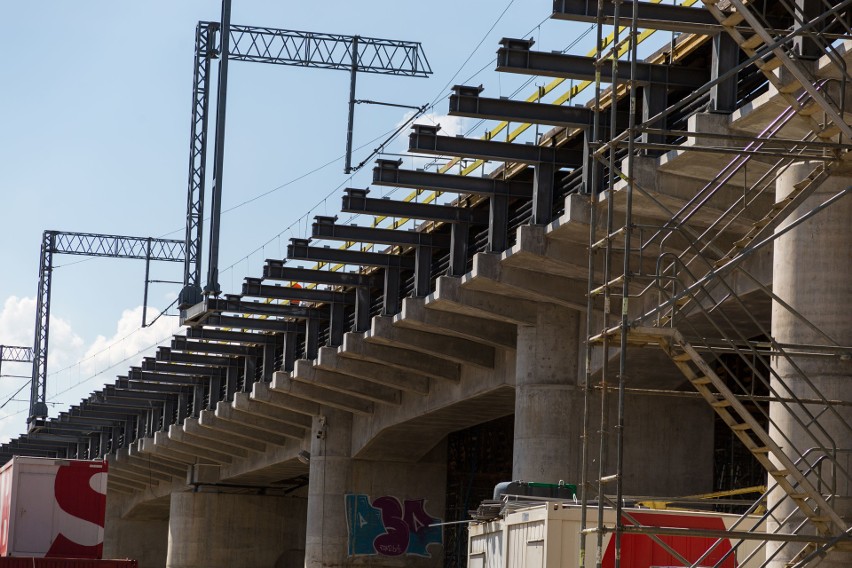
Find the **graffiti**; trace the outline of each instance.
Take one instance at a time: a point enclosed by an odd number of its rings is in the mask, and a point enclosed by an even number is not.
[[[349,556],[362,555],[401,556],[408,555],[431,557],[428,548],[430,544],[442,545],[443,537],[441,527],[431,525],[441,522],[439,518],[433,517],[425,511],[425,499],[409,500],[400,501],[393,496],[381,496],[370,502],[368,494],[347,494],[345,498],[346,513],[348,532],[348,552]]]

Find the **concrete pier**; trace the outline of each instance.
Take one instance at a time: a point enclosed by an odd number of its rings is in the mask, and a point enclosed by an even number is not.
[[[827,336],[842,346],[852,345],[852,321],[849,316],[849,307],[852,303],[852,198],[846,196],[778,239],[775,243],[773,291],[794,310],[825,334],[819,333],[778,302],[773,303],[772,335],[780,343],[827,345]],[[851,409],[847,406],[836,407],[827,411],[824,405],[807,405],[807,411],[773,402],[770,406],[770,417],[775,426],[769,433],[784,447],[795,446],[800,454],[814,447],[807,459],[812,464],[827,452],[836,451],[840,462],[849,467],[852,463]],[[848,400],[852,391],[852,363],[839,357],[799,357],[788,359],[774,357],[772,363],[774,374],[772,387],[784,397],[789,392],[801,398],[814,399],[821,393],[827,400]],[[852,178],[847,175],[828,178],[790,219],[796,219],[852,183]],[[779,490],[770,495],[770,507],[783,500],[773,517],[782,519],[793,513],[783,532],[791,532],[803,519],[794,502]],[[796,183],[803,179],[815,167],[816,163],[803,163],[791,167],[778,181],[776,190],[779,201],[788,196]],[[830,501],[834,509],[849,523],[852,519],[852,489],[845,482],[836,488],[837,495]],[[843,567],[852,565],[852,553],[832,552],[820,566]],[[772,563],[772,568],[782,568],[801,548],[789,544],[782,549]],[[827,467],[820,471],[824,480],[831,477]],[[808,424],[816,415],[818,424]]]
[[[168,551],[166,568],[298,568],[304,565],[304,519],[308,503],[305,497],[232,494],[216,492],[181,492],[172,494],[168,530]]]
[[[577,387],[580,336],[580,312],[545,304],[537,310],[535,326],[518,326],[513,470],[513,479],[547,483],[556,483],[561,480],[571,484],[580,478],[580,437],[583,407],[582,395]]]

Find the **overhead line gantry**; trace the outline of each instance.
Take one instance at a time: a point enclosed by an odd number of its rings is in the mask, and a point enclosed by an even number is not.
[[[33,364],[29,414],[27,422],[31,431],[38,428],[41,420],[47,417],[46,393],[49,327],[53,262],[53,254],[64,254],[94,257],[141,259],[146,261],[145,304],[147,305],[148,272],[150,261],[184,262],[184,242],[180,240],[55,231],[49,230],[44,232],[41,247],[34,341],[31,356]]]
[[[221,22],[199,21],[196,32],[186,231],[185,241],[187,253],[185,261],[184,286],[179,298],[179,307],[183,310],[201,301],[201,252],[202,248],[210,78],[210,60],[219,59],[217,110],[215,136],[213,193],[212,197],[208,276],[204,293],[217,296],[220,292],[218,281],[218,249],[224,149],[228,61],[247,61],[271,64],[348,71],[350,75],[350,86],[345,165],[344,172],[350,174],[354,114],[356,77],[358,73],[367,73],[427,78],[432,72],[419,42],[404,41],[358,36],[320,33],[230,24],[231,0],[223,0]]]

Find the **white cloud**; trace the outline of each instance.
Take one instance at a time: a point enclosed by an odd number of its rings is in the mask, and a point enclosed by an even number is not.
[[[418,117],[413,124],[440,125],[440,134],[450,136],[463,135],[467,135],[470,120],[466,117],[454,116],[450,116],[445,114],[427,113]],[[396,128],[400,127],[414,115],[414,111],[410,111],[404,115],[400,121],[396,124]]]
[[[50,326],[47,395],[48,402],[58,403],[51,407],[50,414],[55,415],[107,383],[111,383],[118,374],[124,374],[129,367],[140,364],[143,357],[153,355],[157,347],[181,329],[177,318],[164,316],[148,327],[141,328],[142,310],[140,306],[123,311],[110,337],[100,335],[89,345],[74,331],[71,323],[55,316],[51,317]],[[32,346],[33,340],[36,303],[34,298],[7,297],[0,314],[0,345]],[[0,405],[12,396],[19,387],[25,386],[0,412],[0,442],[25,432],[30,388],[26,379],[6,377],[0,385]],[[21,363],[4,363],[2,373],[30,376],[32,365]],[[149,311],[148,318],[154,317],[155,313]]]
[[[141,324],[143,307],[139,306],[133,309],[124,310],[116,326],[114,334],[109,338],[99,335],[88,348],[83,356],[82,370],[85,377],[115,367],[116,374],[125,372],[128,367],[139,364],[143,357],[152,355],[156,350],[156,346],[179,330],[179,322],[177,318],[164,316],[159,318],[155,323],[142,329]],[[106,380],[113,378],[107,375]]]
[[[0,345],[31,346],[33,341],[36,302],[34,298],[20,298],[11,295],[4,303],[3,308],[0,312]]]
[[[31,363],[19,363],[3,362],[3,375],[14,375],[3,378],[0,384],[0,404],[7,403],[0,411],[0,440],[4,441],[23,432],[25,428],[25,420],[29,404],[29,381],[25,377],[31,376],[32,368]],[[0,312],[0,344],[6,345],[32,347],[33,343],[36,308],[36,298],[11,296],[6,299]],[[79,360],[83,353],[84,340],[74,332],[70,323],[53,315],[50,321],[49,369],[56,369]]]

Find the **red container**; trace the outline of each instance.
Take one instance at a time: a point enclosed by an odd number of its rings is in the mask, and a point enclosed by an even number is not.
[[[110,560],[50,558],[0,557],[0,568],[137,568],[139,563],[135,560]]]
[[[107,463],[102,461],[54,459],[16,456],[0,469],[0,557],[6,556],[27,558],[31,563],[26,566],[47,566],[47,564],[32,564],[32,557],[99,559],[102,555],[106,499]]]

